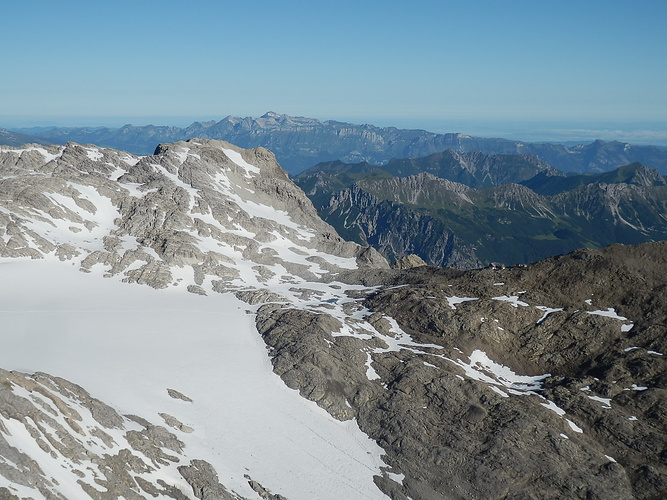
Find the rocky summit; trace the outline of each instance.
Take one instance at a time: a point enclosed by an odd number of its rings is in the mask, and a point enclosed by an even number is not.
[[[343,240],[319,218],[312,205],[278,165],[272,153],[263,149],[244,151],[221,141],[191,141],[159,146],[153,156],[141,157],[113,150],[69,143],[65,146],[34,146],[0,149],[3,177],[0,189],[0,227],[6,236],[0,244],[0,256],[41,258],[53,254],[63,261],[74,260],[86,272],[101,264],[107,275],[120,275],[124,281],[144,283],[157,289],[180,284],[177,270],[190,265],[198,275],[188,286],[199,294],[208,289],[245,288],[252,284],[291,281],[297,276],[314,280],[332,271],[356,266],[355,259],[382,262],[375,253]]]
[[[528,265],[461,270],[430,267],[414,255],[400,259],[393,270],[375,250],[342,240],[265,149],[243,150],[225,142],[195,139],[161,146],[147,157],[89,145],[3,147],[0,151],[0,319],[4,327],[0,369],[0,498],[346,499],[660,499],[667,490],[667,336],[667,247],[663,242],[578,251]]]

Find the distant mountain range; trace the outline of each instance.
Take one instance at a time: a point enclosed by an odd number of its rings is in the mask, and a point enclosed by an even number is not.
[[[119,149],[140,155],[151,155],[159,143],[199,138],[225,140],[244,148],[265,147],[275,153],[281,166],[291,174],[297,174],[318,163],[339,160],[349,163],[364,162],[374,165],[382,165],[395,158],[416,158],[451,150],[461,153],[479,151],[488,154],[511,154],[534,155],[558,169],[568,172],[597,172],[608,171],[637,161],[667,175],[667,149],[653,146],[636,146],[625,143],[597,141],[587,145],[569,146],[557,144],[540,144],[504,139],[474,137],[458,133],[439,134],[425,131],[351,124],[332,120],[324,121],[269,112],[258,118],[242,118],[229,116],[219,121],[196,122],[185,128],[169,126],[138,126],[126,125],[120,128],[93,127],[87,128],[33,127],[13,131],[38,138],[27,142],[47,142],[61,145],[69,141]],[[24,144],[19,140],[0,137],[10,145]]]
[[[416,254],[429,264],[445,267],[476,268],[495,263],[510,265],[527,263],[583,247],[596,248],[615,243],[630,244],[667,239],[667,181],[655,170],[635,162],[610,172],[566,176],[534,157],[505,155],[463,154],[445,152],[420,159],[394,160],[381,169],[367,164],[324,163],[302,173],[294,179],[313,202],[324,220],[332,224],[344,238],[373,246],[392,262],[410,254]]]
[[[30,143],[47,145],[52,143],[50,141],[26,134],[16,132],[12,132],[4,129],[0,129],[0,144],[10,146],[19,146]]]

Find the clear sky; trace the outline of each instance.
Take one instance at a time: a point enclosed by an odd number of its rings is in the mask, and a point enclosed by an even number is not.
[[[457,127],[463,133],[466,126],[499,131],[532,123],[567,129],[604,127],[667,134],[667,2],[663,0],[461,0],[454,2],[442,0],[349,0],[147,1],[0,0],[0,64],[0,127],[54,124],[59,125],[186,124],[194,120],[220,119],[228,115],[257,117],[267,111],[317,118],[434,129]]]

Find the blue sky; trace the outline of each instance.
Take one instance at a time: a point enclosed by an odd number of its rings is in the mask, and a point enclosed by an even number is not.
[[[500,135],[512,128],[538,128],[649,132],[667,135],[667,29],[667,2],[647,0],[419,1],[296,1],[118,1],[108,2],[35,0],[27,2],[2,2],[0,105],[0,127],[52,124],[64,125],[185,124],[195,119],[220,119],[226,116],[258,116],[268,111],[319,118],[425,128],[487,129]]]

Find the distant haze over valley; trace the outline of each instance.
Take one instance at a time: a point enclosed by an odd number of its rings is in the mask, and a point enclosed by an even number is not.
[[[139,155],[150,155],[159,143],[170,142],[198,138],[224,140],[245,148],[264,147],[274,152],[281,166],[290,174],[297,174],[321,162],[340,160],[351,163],[363,161],[379,166],[395,158],[417,158],[448,150],[463,152],[481,151],[486,154],[531,154],[565,172],[595,172],[608,171],[636,161],[656,169],[663,174],[667,173],[667,147],[641,145],[620,141],[563,141],[569,144],[502,138],[492,130],[488,133],[470,134],[455,130],[444,133],[431,132],[421,128],[403,128],[326,120],[268,112],[257,118],[228,116],[222,120],[196,121],[185,127],[170,125],[123,126],[119,128],[105,127],[35,127],[15,129],[11,132],[0,130],[0,143],[16,146],[30,142],[45,144],[64,144],[68,142],[91,144],[123,150]],[[532,133],[539,135],[537,126]],[[10,136],[19,133],[19,138]]]
[[[459,133],[483,137],[493,137],[533,142],[582,143],[597,140],[629,142],[640,145],[654,145],[667,147],[667,122],[646,121],[642,122],[559,120],[515,120],[458,118],[359,116],[318,115],[314,117],[320,121],[331,120],[360,124],[372,124],[379,127],[393,127],[409,129],[419,129],[437,133]],[[0,128],[16,131],[38,127],[98,127],[119,128],[129,124],[136,126],[163,126],[186,127],[195,122],[219,121],[221,116],[78,116],[48,117],[0,116]]]
[[[639,145],[646,145],[667,146],[667,123],[655,122],[639,123],[593,122],[539,121],[534,122],[504,121],[469,121],[455,122],[434,120],[425,124],[424,129],[439,133],[456,130],[471,135],[486,137],[494,137],[532,142],[548,142],[568,144],[580,143],[587,143],[596,140],[628,142]],[[456,123],[460,124],[458,128],[451,128]]]

